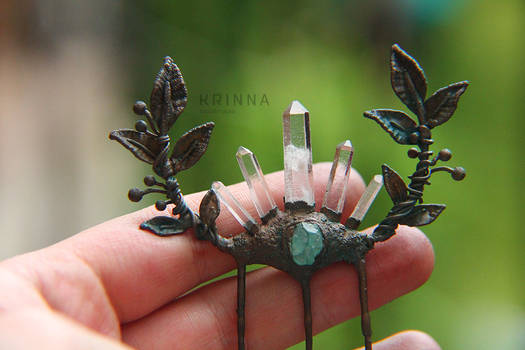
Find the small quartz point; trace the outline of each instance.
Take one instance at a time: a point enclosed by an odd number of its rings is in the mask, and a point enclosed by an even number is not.
[[[240,224],[246,228],[250,228],[252,224],[257,225],[254,219],[232,194],[223,183],[219,181],[215,181],[212,185],[212,189],[216,194],[219,199],[225,206],[228,210]]]
[[[244,147],[240,146],[236,154],[236,157],[243,176],[249,188],[252,200],[260,217],[264,217],[268,212],[276,207],[276,204],[270,194],[269,188],[265,180],[264,175],[253,152]]]
[[[383,184],[383,177],[380,175],[375,175],[365,190],[365,191],[358,202],[349,220],[353,220],[356,222],[361,222],[375,199]]]
[[[309,116],[309,112],[300,102],[295,100],[288,107],[283,114],[283,137],[284,159],[285,193],[285,203],[291,203],[301,201],[310,206],[315,205],[313,186],[312,161],[312,156],[310,139]]]
[[[329,178],[328,180],[323,202],[323,207],[329,209],[338,214],[342,213],[346,196],[345,196],[351,170],[351,164],[353,156],[353,149],[351,141],[347,140],[341,143],[337,146]]]

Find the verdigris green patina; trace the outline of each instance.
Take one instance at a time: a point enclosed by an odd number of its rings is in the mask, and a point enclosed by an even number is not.
[[[294,262],[299,265],[312,265],[321,251],[323,247],[323,237],[319,226],[315,224],[306,222],[301,222],[295,227],[293,236],[290,243],[290,249]]]

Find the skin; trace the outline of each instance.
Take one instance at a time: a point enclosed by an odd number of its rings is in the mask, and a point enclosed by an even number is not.
[[[234,260],[206,242],[196,240],[192,232],[168,238],[157,237],[138,228],[140,222],[160,213],[150,207],[101,224],[44,249],[11,258],[0,263],[0,348],[17,349],[150,349],[236,349],[236,278],[227,278],[201,285],[235,268]],[[303,340],[301,289],[297,282],[283,272],[268,267],[247,273],[246,340],[250,349],[283,349]],[[377,245],[367,256],[370,310],[374,309],[417,288],[427,280],[433,270],[434,258],[432,246],[424,234],[416,228],[400,227],[393,238]],[[316,333],[360,314],[356,272],[352,266],[340,262],[322,270],[312,278],[313,328]],[[374,350],[441,349],[429,335],[415,331],[406,331],[392,336],[375,344]],[[359,174],[353,170],[343,216],[346,220],[366,186]],[[321,203],[330,165],[323,163],[314,166],[316,201]],[[277,172],[266,176],[276,203],[283,203],[283,173]],[[218,220],[219,232],[227,235],[242,231],[240,225],[224,210]],[[256,216],[246,185],[242,183],[229,187],[235,196]],[[189,206],[196,210],[204,192],[185,196]]]

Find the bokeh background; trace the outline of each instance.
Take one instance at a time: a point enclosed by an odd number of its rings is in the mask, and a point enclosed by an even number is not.
[[[193,170],[179,176],[185,193],[206,189],[217,178],[228,184],[242,181],[233,155],[240,144],[254,150],[266,173],[282,169],[281,113],[292,99],[298,99],[310,110],[314,161],[331,161],[335,145],[349,137],[357,150],[353,163],[367,181],[386,162],[406,176],[414,164],[403,147],[396,144],[373,122],[362,118],[362,111],[375,107],[404,108],[390,90],[388,64],[390,46],[396,41],[422,63],[432,91],[450,83],[467,79],[472,82],[452,120],[435,131],[436,151],[445,146],[453,149],[452,165],[462,165],[469,171],[464,183],[453,182],[447,174],[437,175],[427,193],[427,201],[448,203],[448,208],[436,223],[424,229],[436,247],[436,269],[426,285],[372,313],[375,340],[410,327],[431,333],[445,349],[525,349],[525,336],[523,230],[521,224],[524,168],[521,160],[525,40],[524,36],[525,8],[523,0],[486,0],[256,1],[73,1],[3,0],[0,4],[0,255],[1,259],[45,246],[101,222],[144,206],[126,201],[127,189],[136,186],[148,170],[120,146],[107,140],[109,130],[133,125],[136,118],[130,110],[134,100],[149,97],[152,81],[164,55],[172,55],[183,71],[189,90],[189,104],[173,131],[174,138],[199,123],[214,119],[216,126],[208,152]],[[359,320],[352,320],[316,336],[316,349],[347,349],[361,344]],[[389,209],[389,198],[383,192],[366,220],[375,223]],[[244,105],[225,105],[234,94],[245,96]],[[256,95],[256,105],[246,105],[247,95]],[[220,104],[212,104],[214,94],[220,96]]]

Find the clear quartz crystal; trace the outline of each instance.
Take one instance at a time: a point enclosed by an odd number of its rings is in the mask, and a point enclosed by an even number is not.
[[[380,175],[375,175],[365,190],[365,191],[358,202],[353,212],[350,217],[351,218],[358,222],[361,222],[375,199],[383,184],[383,177]]]
[[[269,211],[276,207],[276,204],[270,194],[270,192],[261,169],[255,156],[249,149],[240,146],[236,154],[236,156],[240,169],[249,188],[252,200],[260,217],[264,217]]]
[[[256,224],[254,219],[232,194],[228,189],[223,183],[219,181],[215,181],[212,185],[212,189],[215,193],[222,204],[223,204],[239,223],[245,227],[250,227],[251,224]]]
[[[312,164],[312,156],[310,140],[309,119],[309,113],[303,105],[298,101],[293,101],[283,113],[283,137],[284,159],[285,189],[285,203],[291,203],[299,201],[303,201],[312,206],[315,204],[314,199],[313,183]]]
[[[351,170],[351,164],[353,156],[353,149],[351,141],[347,140],[339,144],[336,148],[334,159],[329,177],[323,202],[323,207],[329,209],[338,214],[342,213],[344,205],[346,191]]]

